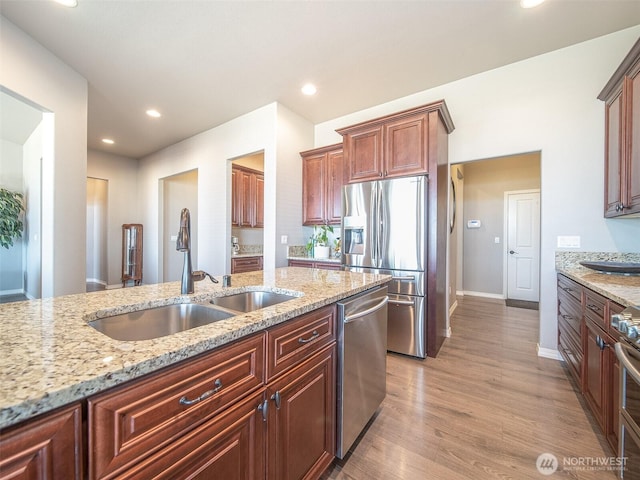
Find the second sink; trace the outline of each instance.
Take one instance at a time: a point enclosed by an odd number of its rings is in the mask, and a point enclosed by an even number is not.
[[[210,302],[215,305],[232,310],[245,313],[275,305],[298,297],[292,295],[261,291],[250,291],[221,297],[213,298]]]
[[[176,304],[119,314],[90,321],[89,325],[106,335],[116,340],[131,341],[147,340],[162,337],[232,317],[233,313],[217,309],[204,305],[190,303],[188,304]]]

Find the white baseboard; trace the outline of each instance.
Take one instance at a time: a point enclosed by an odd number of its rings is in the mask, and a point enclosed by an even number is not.
[[[503,294],[496,294],[483,292],[469,291],[464,291],[464,295],[482,297],[486,298],[499,299],[504,300],[505,298]]]
[[[460,291],[456,290],[456,296],[464,296],[465,292],[464,291]]]
[[[550,349],[541,347],[538,343],[537,346],[537,352],[539,357],[547,358],[562,361],[564,360],[558,350],[554,349]]]
[[[99,279],[91,278],[86,278],[86,283],[95,283],[106,286],[108,284],[104,281]]]
[[[453,315],[454,312],[458,305],[457,300],[450,306],[449,311],[449,316]]]
[[[12,289],[10,290],[4,290],[0,291],[0,296],[11,295],[16,295],[23,294],[25,293],[23,289]]]
[[[447,328],[446,337],[449,338],[452,336],[452,330],[450,326]]]
[[[120,283],[116,284],[106,285],[106,289],[108,290],[113,289],[123,288],[122,284]]]

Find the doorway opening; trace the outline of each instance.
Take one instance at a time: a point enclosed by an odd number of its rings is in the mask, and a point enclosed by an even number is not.
[[[21,217],[23,230],[20,238],[15,238],[10,248],[0,248],[0,303],[41,298],[43,291],[42,258],[42,205],[42,173],[47,133],[54,125],[45,119],[45,111],[26,99],[0,85],[0,180],[0,187],[14,193],[21,193],[24,211]]]
[[[191,220],[191,256],[193,265],[197,265],[198,239],[198,169],[189,171],[160,179],[160,188],[162,209],[159,236],[159,252],[161,257],[159,261],[162,273],[162,281],[167,282],[180,280],[183,266],[183,255],[176,250],[177,235],[179,228],[180,214],[183,208],[189,209]]]
[[[451,180],[456,192],[456,220],[449,237],[449,309],[453,312],[457,295],[469,295],[506,300],[514,294],[509,291],[509,277],[515,278],[524,286],[524,280],[517,275],[524,275],[526,269],[509,271],[509,256],[516,258],[516,254],[508,254],[510,250],[519,251],[509,245],[508,192],[525,191],[537,191],[538,198],[537,203],[528,205],[529,210],[538,223],[537,231],[525,229],[525,225],[513,225],[522,240],[526,234],[537,239],[533,248],[536,253],[529,260],[520,262],[520,267],[528,263],[531,268],[527,271],[534,276],[527,279],[529,293],[539,292],[539,277],[540,247],[539,236],[541,172],[540,174],[541,152],[531,152],[501,157],[478,160],[451,165]],[[510,300],[522,300],[518,307],[530,308],[537,306],[538,298],[521,299],[516,296]],[[530,223],[526,228],[533,228]]]
[[[243,271],[261,270],[263,265],[264,229],[264,151],[255,153],[231,159],[231,258],[230,263],[231,273],[237,273]],[[244,259],[240,268],[240,262],[233,261],[240,256]]]
[[[107,289],[108,278],[108,180],[88,177],[87,182],[86,231],[86,291],[89,292]]]

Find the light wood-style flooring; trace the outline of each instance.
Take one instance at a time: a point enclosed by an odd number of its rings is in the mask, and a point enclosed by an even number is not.
[[[562,478],[616,480],[612,472],[580,470],[564,467],[563,463],[577,457],[609,457],[613,455],[589,414],[585,413],[580,395],[574,390],[563,362],[537,357],[538,311],[508,307],[501,301],[466,296],[458,299],[458,306],[452,318],[453,335],[445,343],[438,357],[423,361],[392,354],[388,356],[387,396],[377,416],[345,460],[336,462],[325,475],[324,479],[387,480],[525,479]],[[552,476],[545,477],[536,469],[536,460],[541,453],[553,453],[561,466]]]

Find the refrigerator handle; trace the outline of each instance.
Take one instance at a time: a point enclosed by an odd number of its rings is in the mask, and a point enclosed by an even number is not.
[[[378,238],[379,260],[378,269],[382,266],[383,259],[387,259],[387,255],[385,241],[385,219],[386,209],[384,193],[384,189],[380,187],[379,194],[379,202],[380,208],[378,222]]]
[[[378,214],[378,185],[377,181],[372,183],[371,200],[371,224],[370,228],[371,234],[371,239],[370,243],[371,249],[371,256],[372,264],[375,268],[377,266],[378,244],[378,228],[377,224]]]

